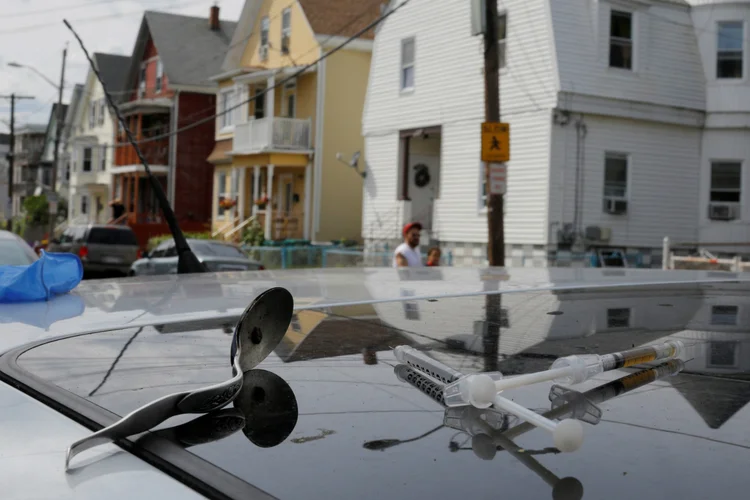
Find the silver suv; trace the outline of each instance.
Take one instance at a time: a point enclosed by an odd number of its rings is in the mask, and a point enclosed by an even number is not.
[[[59,239],[53,240],[48,248],[50,252],[76,253],[81,259],[85,275],[104,273],[113,273],[125,276],[129,271],[131,266],[140,256],[139,245],[135,234],[131,228],[124,226],[91,224],[72,226],[66,229]]]

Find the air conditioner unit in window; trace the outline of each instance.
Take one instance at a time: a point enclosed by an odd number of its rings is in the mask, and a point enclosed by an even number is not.
[[[619,198],[606,197],[604,200],[604,212],[615,215],[627,213],[627,207],[628,203],[626,199]]]
[[[260,46],[259,51],[260,59],[264,61],[268,59],[268,51],[269,49],[267,45],[264,45]]]
[[[739,203],[710,203],[708,217],[713,220],[734,220],[739,218]]]

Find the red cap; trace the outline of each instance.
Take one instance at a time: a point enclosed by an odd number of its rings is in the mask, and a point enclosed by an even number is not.
[[[404,225],[403,230],[403,235],[406,236],[406,235],[411,229],[416,228],[422,231],[422,227],[421,223],[417,222],[412,222]]]

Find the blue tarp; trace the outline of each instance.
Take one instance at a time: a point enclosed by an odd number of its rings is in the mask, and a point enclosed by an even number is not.
[[[42,257],[31,265],[21,266],[0,266],[0,303],[15,303],[48,300],[54,296],[67,293],[74,289],[80,282],[83,276],[83,269],[79,257],[73,254],[57,253],[47,253],[42,250]]]

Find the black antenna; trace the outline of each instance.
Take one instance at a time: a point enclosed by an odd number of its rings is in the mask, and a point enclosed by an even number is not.
[[[88,52],[82,40],[67,20],[63,20],[64,24],[74,35],[85,55],[102,88],[109,105],[116,115],[119,123],[123,128],[131,145],[134,149],[147,174],[155,194],[174,240],[178,256],[178,274],[200,273],[208,271],[197,258],[188,245],[184,235],[179,227],[174,213],[162,188],[160,183],[153,175],[143,155],[128,126],[108,90],[94,62]]]

